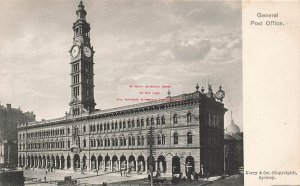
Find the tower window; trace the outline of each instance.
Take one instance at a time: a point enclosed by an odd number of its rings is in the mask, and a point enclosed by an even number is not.
[[[192,119],[190,111],[188,114],[187,112],[187,121],[188,123],[191,122]]]
[[[74,96],[78,96],[79,94],[79,86],[75,87],[73,87],[73,94]]]
[[[174,144],[178,144],[178,133],[175,132],[173,136],[173,138]]]
[[[192,134],[193,133],[189,132],[187,134],[187,144],[192,144]]]

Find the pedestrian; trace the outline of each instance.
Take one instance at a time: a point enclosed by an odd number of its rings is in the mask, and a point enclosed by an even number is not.
[[[47,169],[46,171],[46,176],[47,174]]]
[[[122,171],[123,172],[121,169],[120,174],[121,172],[121,177],[123,177]]]
[[[209,172],[207,172],[207,181],[209,178]]]
[[[44,180],[46,183],[46,177],[45,175]]]
[[[96,169],[97,177],[98,175],[98,169]]]

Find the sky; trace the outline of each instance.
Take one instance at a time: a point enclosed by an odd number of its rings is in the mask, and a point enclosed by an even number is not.
[[[170,85],[174,87],[171,91],[171,95],[194,92],[197,83],[207,91],[208,82],[212,84],[213,91],[216,92],[221,84],[226,94],[224,101],[225,107],[229,110],[225,115],[225,126],[230,124],[230,111],[232,110],[235,123],[242,129],[243,114],[242,61],[242,26],[241,3],[237,1],[220,1],[216,2],[200,1],[156,0],[152,1],[140,0],[84,0],[84,4],[87,12],[87,20],[91,25],[91,42],[96,53],[94,57],[95,89],[95,100],[99,109],[105,109],[131,103],[117,101],[116,97],[120,96],[120,88],[129,85]],[[65,111],[69,110],[69,103],[71,98],[70,81],[70,56],[68,52],[71,48],[73,34],[72,25],[76,20],[76,12],[80,0],[0,0],[0,43],[0,98],[1,104],[11,103],[13,107],[20,107],[24,111],[34,111],[38,119],[51,119],[64,116]]]

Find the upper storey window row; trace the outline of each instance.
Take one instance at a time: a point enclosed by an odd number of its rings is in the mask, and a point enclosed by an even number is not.
[[[90,132],[102,132],[113,131],[129,129],[136,129],[148,127],[151,125],[154,126],[163,126],[166,124],[166,120],[165,116],[158,116],[156,117],[152,117],[142,118],[123,120],[119,121],[103,122],[105,123],[91,124],[90,127]],[[186,122],[191,124],[192,120],[192,115],[189,111],[186,115]],[[178,124],[179,122],[178,115],[174,113],[173,118],[173,124]]]
[[[37,139],[51,137],[55,137],[62,136],[70,134],[70,128],[68,127],[66,128],[62,128],[50,129],[42,130],[31,132],[26,133],[27,139]],[[21,139],[22,137],[21,133],[20,135],[19,133],[19,139]],[[24,139],[25,137],[25,133],[23,133],[23,137]]]

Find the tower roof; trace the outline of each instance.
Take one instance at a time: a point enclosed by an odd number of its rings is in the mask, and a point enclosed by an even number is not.
[[[226,127],[226,132],[228,133],[237,134],[235,133],[240,133],[240,128],[235,124],[233,119],[232,116],[232,110],[231,112],[231,124],[230,125]]]

